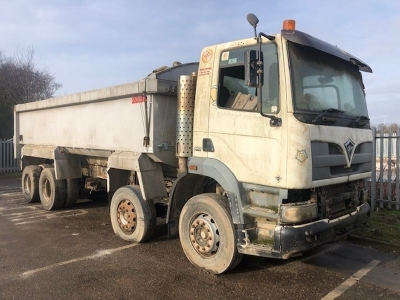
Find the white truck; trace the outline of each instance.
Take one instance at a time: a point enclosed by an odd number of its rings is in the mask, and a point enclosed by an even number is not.
[[[202,50],[199,63],[180,64],[155,70],[145,78],[136,82],[19,105],[15,105],[15,131],[14,142],[15,156],[21,159],[22,189],[26,202],[40,201],[44,209],[50,210],[74,206],[82,189],[108,191],[109,209],[113,231],[124,240],[138,242],[148,241],[155,231],[157,218],[165,218],[170,238],[179,235],[184,253],[194,265],[213,273],[222,273],[235,267],[244,254],[283,259],[298,255],[319,245],[340,239],[368,220],[370,209],[363,180],[371,176],[372,154],[372,139],[361,71],[373,72],[367,64],[347,52],[295,29],[294,20],[285,21],[282,31],[274,36],[256,32],[257,17],[250,13],[247,18],[254,29],[254,37],[207,47]]]

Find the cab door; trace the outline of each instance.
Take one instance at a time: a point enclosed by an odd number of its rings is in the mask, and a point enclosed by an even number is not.
[[[216,48],[215,60],[219,63],[217,72],[215,67],[213,82],[217,82],[218,93],[216,101],[210,102],[207,141],[210,146],[207,152],[207,157],[217,159],[225,164],[235,175],[239,181],[249,183],[273,186],[278,186],[286,176],[281,161],[286,159],[285,144],[286,139],[282,139],[283,131],[282,127],[271,126],[269,118],[262,115],[257,104],[257,88],[246,86],[245,77],[245,54],[247,50],[258,49],[257,45],[242,46],[238,48],[232,48],[221,46]],[[262,47],[264,62],[264,79],[261,103],[263,115],[280,115],[281,109],[279,98],[279,83],[277,46],[270,42]]]

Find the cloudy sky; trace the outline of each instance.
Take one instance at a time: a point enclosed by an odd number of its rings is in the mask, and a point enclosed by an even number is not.
[[[205,46],[253,36],[253,30],[245,18],[250,11],[259,17],[258,30],[270,34],[279,33],[284,19],[295,19],[297,29],[334,44],[360,58],[371,66],[373,73],[363,73],[370,115],[373,124],[400,122],[400,33],[400,0],[274,0],[250,0],[242,1],[215,0],[187,1],[181,0],[97,0],[0,0],[0,49],[7,58],[33,46],[38,67],[48,69],[63,86],[56,95],[63,95],[135,81],[144,77],[158,66],[171,65],[173,61],[188,62],[198,61],[201,49]]]

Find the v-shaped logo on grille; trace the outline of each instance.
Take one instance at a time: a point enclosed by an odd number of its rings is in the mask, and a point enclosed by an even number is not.
[[[355,145],[355,143],[349,138],[344,144],[344,146],[346,150],[347,155],[349,163],[351,163],[351,155]]]

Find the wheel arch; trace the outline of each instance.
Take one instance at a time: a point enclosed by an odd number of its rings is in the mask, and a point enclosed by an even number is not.
[[[219,160],[207,158],[190,158],[188,162],[189,172],[182,173],[177,179],[171,192],[167,215],[167,221],[170,236],[174,236],[177,235],[179,218],[180,212],[187,201],[192,197],[205,192],[206,191],[198,189],[199,183],[208,179],[213,179],[225,190],[229,202],[232,218],[234,224],[244,224],[244,219],[242,209],[242,202],[246,200],[241,184],[229,168]]]
[[[82,176],[80,158],[76,155],[70,154],[66,148],[58,146],[34,145],[24,145],[21,149],[21,169],[28,165],[43,165],[50,164],[54,166],[56,179],[62,179],[81,178]]]

